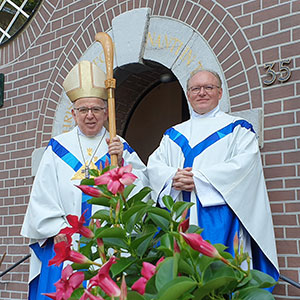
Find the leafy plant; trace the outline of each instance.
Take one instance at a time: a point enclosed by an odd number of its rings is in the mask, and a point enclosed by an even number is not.
[[[62,300],[66,299],[95,300],[99,299],[142,300],[177,300],[248,299],[265,300],[274,299],[271,293],[264,289],[276,285],[273,278],[266,274],[259,271],[250,269],[250,256],[242,250],[238,250],[237,234],[234,243],[235,257],[226,252],[226,246],[219,244],[212,245],[201,237],[202,229],[194,225],[189,226],[189,221],[186,217],[188,209],[193,205],[187,202],[174,202],[170,195],[163,198],[165,209],[156,207],[154,200],[145,200],[151,191],[150,187],[145,187],[132,197],[128,196],[134,187],[133,183],[136,178],[131,172],[131,165],[125,167],[115,168],[108,166],[101,171],[97,170],[89,171],[93,178],[83,180],[78,188],[92,196],[88,203],[103,206],[92,217],[88,227],[84,226],[84,214],[79,218],[75,216],[67,216],[70,226],[60,232],[67,235],[68,242],[60,242],[55,245],[56,256],[48,263],[58,265],[67,259],[73,262],[71,272],[69,266],[63,270],[62,279],[56,283],[56,293],[46,294],[49,298]],[[71,236],[75,233],[80,233],[81,237],[76,246],[78,250],[71,249]],[[245,260],[248,264],[248,270],[243,270],[240,266]],[[82,284],[83,280],[87,280],[86,288]]]

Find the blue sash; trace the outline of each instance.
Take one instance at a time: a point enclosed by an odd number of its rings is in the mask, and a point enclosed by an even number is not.
[[[33,250],[42,263],[41,271],[39,275],[30,282],[29,287],[29,300],[48,300],[50,297],[43,296],[42,293],[51,293],[56,291],[56,287],[54,285],[61,277],[61,273],[63,265],[62,263],[59,267],[54,266],[56,265],[48,266],[49,260],[55,256],[54,248],[53,243],[53,239],[48,239],[44,247],[40,247],[38,243],[30,245]],[[51,139],[47,147],[51,146],[54,153],[60,158],[76,172],[82,167],[82,163],[71,153],[55,139]],[[84,225],[87,226],[92,212],[91,205],[86,202],[92,197],[82,193],[82,203],[81,212],[83,212],[87,209],[85,216],[86,221]],[[107,153],[94,164],[99,168],[104,168],[107,159],[110,164],[110,155]],[[135,151],[124,141],[124,151],[131,153]]]
[[[198,217],[198,226],[204,229],[201,235],[204,239],[209,240],[212,244],[221,243],[228,247],[227,251],[234,256],[233,241],[236,232],[239,232],[240,224],[239,220],[237,217],[227,204],[223,205],[208,207],[203,207],[196,195],[196,201]],[[173,128],[168,129],[165,134],[180,147],[185,158],[183,168],[192,167],[195,158],[201,154],[205,150],[215,143],[233,132],[236,127],[240,126],[255,133],[251,124],[244,120],[238,120],[220,129],[212,134],[192,148],[189,144],[188,139],[178,131]],[[251,237],[252,243],[251,243],[253,262],[253,267],[268,274],[277,280],[278,280],[279,276],[278,272],[256,244]],[[183,191],[182,193],[184,201],[190,202],[191,196],[191,192]]]

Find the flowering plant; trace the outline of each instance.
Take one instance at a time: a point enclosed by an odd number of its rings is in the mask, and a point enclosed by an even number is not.
[[[60,233],[66,234],[68,240],[55,244],[54,248],[56,255],[49,261],[49,265],[54,264],[58,265],[67,259],[74,263],[63,269],[61,278],[56,284],[56,293],[46,294],[49,298],[61,300],[69,299],[92,300],[110,299],[129,300],[185,300],[194,299],[198,300],[219,299],[256,299],[265,300],[274,299],[271,293],[265,289],[276,284],[273,278],[266,274],[259,271],[250,269],[250,256],[237,246],[239,242],[236,235],[234,245],[235,253],[234,257],[226,251],[226,247],[221,244],[212,245],[201,237],[202,229],[197,226],[189,225],[189,219],[185,217],[192,204],[187,202],[174,202],[170,195],[163,198],[166,209],[156,207],[154,201],[150,199],[146,199],[152,189],[145,187],[132,197],[128,196],[135,187],[133,183],[136,178],[131,172],[131,165],[125,167],[115,168],[108,166],[101,171],[97,170],[89,171],[93,178],[83,180],[78,188],[92,197],[89,201],[90,204],[103,206],[97,212],[93,214],[88,226],[84,226],[85,219],[84,214],[80,217],[69,215],[67,219],[71,227],[63,228]],[[77,250],[71,249],[71,237],[75,232],[80,234]],[[242,261],[249,265],[247,271],[241,268]]]

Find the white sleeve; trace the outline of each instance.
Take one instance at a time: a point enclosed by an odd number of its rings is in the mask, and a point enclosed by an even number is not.
[[[195,192],[197,196],[203,207],[222,205],[226,204],[225,203],[225,202],[222,195],[218,192],[218,190],[213,187],[201,172],[197,170],[195,172],[193,169],[192,173],[193,171],[194,177],[193,175],[195,186]]]

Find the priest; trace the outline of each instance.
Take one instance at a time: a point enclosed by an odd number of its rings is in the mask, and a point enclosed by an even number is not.
[[[123,138],[116,136],[110,141],[109,134],[104,125],[107,119],[107,91],[105,87],[106,74],[94,64],[88,61],[82,61],[74,66],[63,82],[63,86],[69,99],[73,103],[72,114],[76,124],[75,128],[69,132],[62,134],[51,139],[42,157],[33,185],[29,203],[22,228],[21,233],[24,237],[30,238],[31,257],[30,266],[30,284],[29,299],[50,299],[41,294],[55,292],[54,283],[60,279],[62,267],[48,266],[48,261],[55,255],[52,244],[65,240],[65,236],[59,233],[62,228],[69,226],[66,217],[70,214],[79,216],[88,208],[84,218],[88,219],[92,215],[91,206],[87,202],[88,196],[83,194],[75,185],[79,184],[82,179],[89,177],[89,169],[104,168],[106,161],[110,161],[111,154],[117,156],[118,166],[132,164],[133,172],[138,178],[133,193],[137,192],[143,187],[148,185],[145,166],[136,153]]]
[[[243,242],[243,246],[252,259],[252,267],[269,274],[277,280],[279,276],[274,232],[270,207],[264,179],[260,153],[256,136],[251,124],[245,120],[232,116],[220,111],[219,102],[222,96],[222,83],[220,77],[216,72],[209,70],[199,70],[191,75],[187,83],[187,98],[192,109],[191,118],[187,121],[168,129],[165,133],[158,148],[149,157],[147,166],[150,185],[153,190],[153,199],[157,200],[159,205],[163,206],[162,199],[164,195],[171,195],[175,201],[189,201],[194,203],[189,212],[190,224],[194,224],[204,229],[201,236],[213,244],[221,243],[228,247],[228,251],[234,255],[233,240],[236,233]]]

